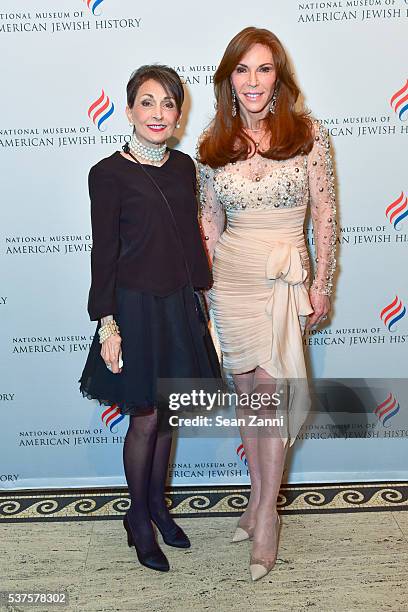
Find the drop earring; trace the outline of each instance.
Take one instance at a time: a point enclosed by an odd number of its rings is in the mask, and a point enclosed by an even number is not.
[[[276,84],[273,95],[270,102],[269,111],[272,114],[274,114],[276,109],[277,98],[279,89],[279,84]]]
[[[231,108],[232,117],[236,117],[237,113],[236,94],[234,88],[232,88],[232,110]]]
[[[178,121],[176,124],[176,129],[179,129],[180,128],[180,124]]]

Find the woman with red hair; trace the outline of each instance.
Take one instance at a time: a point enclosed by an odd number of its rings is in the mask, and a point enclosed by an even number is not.
[[[280,522],[276,507],[287,448],[294,442],[310,407],[303,344],[304,329],[316,326],[328,317],[335,264],[336,220],[333,166],[327,130],[303,110],[295,107],[300,93],[291,73],[285,52],[278,38],[268,30],[248,27],[236,35],[228,45],[214,78],[217,105],[214,119],[200,139],[198,158],[201,188],[201,220],[213,269],[214,284],[208,295],[222,351],[224,370],[231,376],[239,398],[237,412],[243,424],[240,429],[251,478],[251,493],[247,508],[239,522],[232,541],[253,539],[250,563],[252,580],[264,577],[276,563]],[[313,224],[316,263],[313,281],[309,282],[310,268],[304,233],[304,222],[309,205]],[[259,398],[264,397],[256,419],[257,427],[253,427],[252,409],[240,398]]]

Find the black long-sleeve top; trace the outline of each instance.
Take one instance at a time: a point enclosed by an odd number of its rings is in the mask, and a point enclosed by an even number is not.
[[[167,161],[160,167],[143,165],[158,184],[169,202],[178,228],[185,255],[184,259],[172,217],[161,194],[138,164],[125,158],[118,151],[93,166],[89,174],[89,186],[93,243],[91,257],[92,279],[88,303],[88,310],[91,321],[116,312],[115,291],[117,287],[134,289],[159,296],[166,296],[181,288],[189,282],[185,264],[187,260],[191,282],[195,288],[208,288],[212,283],[207,256],[203,244],[198,221],[198,208],[196,196],[196,175],[194,163],[189,156],[177,150],[171,150]]]

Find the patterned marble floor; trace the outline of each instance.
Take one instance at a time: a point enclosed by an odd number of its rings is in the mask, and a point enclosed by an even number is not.
[[[317,612],[356,612],[408,612],[408,512],[371,512],[284,516],[279,555],[282,561],[266,578],[254,584],[250,582],[248,573],[249,543],[231,544],[229,538],[237,519],[231,517],[178,519],[194,541],[192,549],[185,551],[164,547],[173,569],[167,574],[156,573],[143,568],[137,563],[134,549],[127,549],[121,522],[116,520],[42,523],[10,523],[0,525],[0,590],[27,591],[69,591],[69,606],[25,607],[4,605],[3,610],[63,611],[192,612],[210,611],[223,612],[297,612],[303,610],[313,610]]]

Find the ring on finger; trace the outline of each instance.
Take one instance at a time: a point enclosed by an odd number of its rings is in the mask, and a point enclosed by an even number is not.
[[[106,363],[106,366],[109,371],[112,371],[112,367],[111,363]]]

